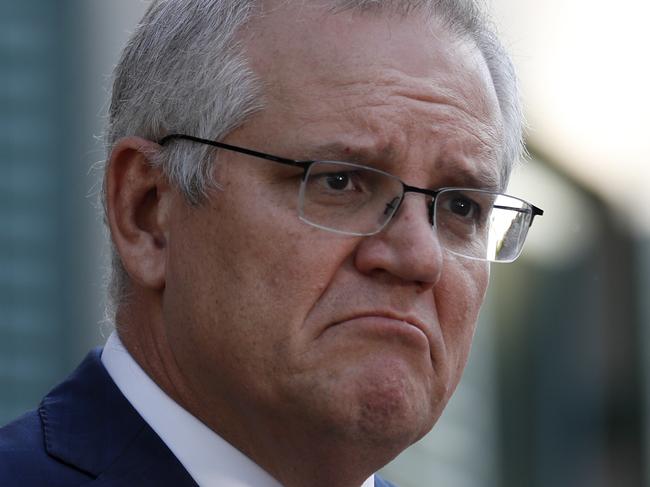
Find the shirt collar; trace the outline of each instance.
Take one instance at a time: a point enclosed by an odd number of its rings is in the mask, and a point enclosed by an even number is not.
[[[280,483],[250,459],[226,441],[166,395],[135,361],[128,352],[114,331],[110,336],[104,348],[101,359],[106,370],[122,393],[135,409],[174,454],[195,481],[202,487],[282,487]],[[374,487],[374,475],[365,481],[361,487]]]

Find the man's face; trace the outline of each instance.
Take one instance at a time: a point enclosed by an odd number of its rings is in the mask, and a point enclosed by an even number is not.
[[[442,249],[428,219],[427,201],[423,195],[408,194],[398,214],[379,235],[364,237],[343,236],[310,226],[298,219],[298,194],[302,170],[222,150],[214,170],[222,190],[212,190],[206,203],[198,208],[178,204],[172,222],[163,311],[166,329],[178,365],[204,408],[203,417],[212,414],[244,424],[289,438],[299,433],[407,445],[424,435],[438,418],[458,382],[466,360],[489,277],[489,265],[450,254]],[[369,15],[321,15],[306,8],[299,15],[279,8],[249,30],[256,33],[245,40],[252,66],[266,85],[265,109],[228,137],[224,142],[296,159],[345,160],[369,165],[393,173],[410,185],[435,189],[450,186],[480,186],[498,179],[498,161],[502,139],[498,106],[484,63],[475,47],[417,19],[379,18]],[[236,434],[231,421],[225,434]]]

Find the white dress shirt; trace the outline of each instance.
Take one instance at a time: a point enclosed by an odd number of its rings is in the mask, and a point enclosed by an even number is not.
[[[112,332],[104,348],[101,359],[108,373],[121,392],[145,421],[157,434],[180,462],[199,486],[204,487],[282,487],[280,483],[241,452],[227,442],[165,394],[149,377],[130,355],[121,342],[116,332]],[[374,476],[370,476],[361,487],[374,487]]]

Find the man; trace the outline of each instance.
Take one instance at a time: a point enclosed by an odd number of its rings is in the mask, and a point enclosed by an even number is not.
[[[104,200],[114,251],[112,294],[116,329],[103,351],[92,352],[75,374],[46,397],[39,408],[0,432],[0,485],[387,486],[374,472],[432,429],[461,377],[488,281],[490,261],[514,261],[538,208],[501,193],[520,148],[521,122],[514,77],[508,60],[473,3],[457,1],[154,0],[117,66],[110,117]]]

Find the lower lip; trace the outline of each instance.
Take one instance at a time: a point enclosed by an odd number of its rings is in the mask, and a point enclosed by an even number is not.
[[[345,330],[354,333],[370,334],[382,338],[393,340],[397,340],[421,347],[429,348],[428,339],[422,330],[408,322],[382,316],[364,316],[340,322],[331,327],[331,331],[337,330],[341,332]]]

